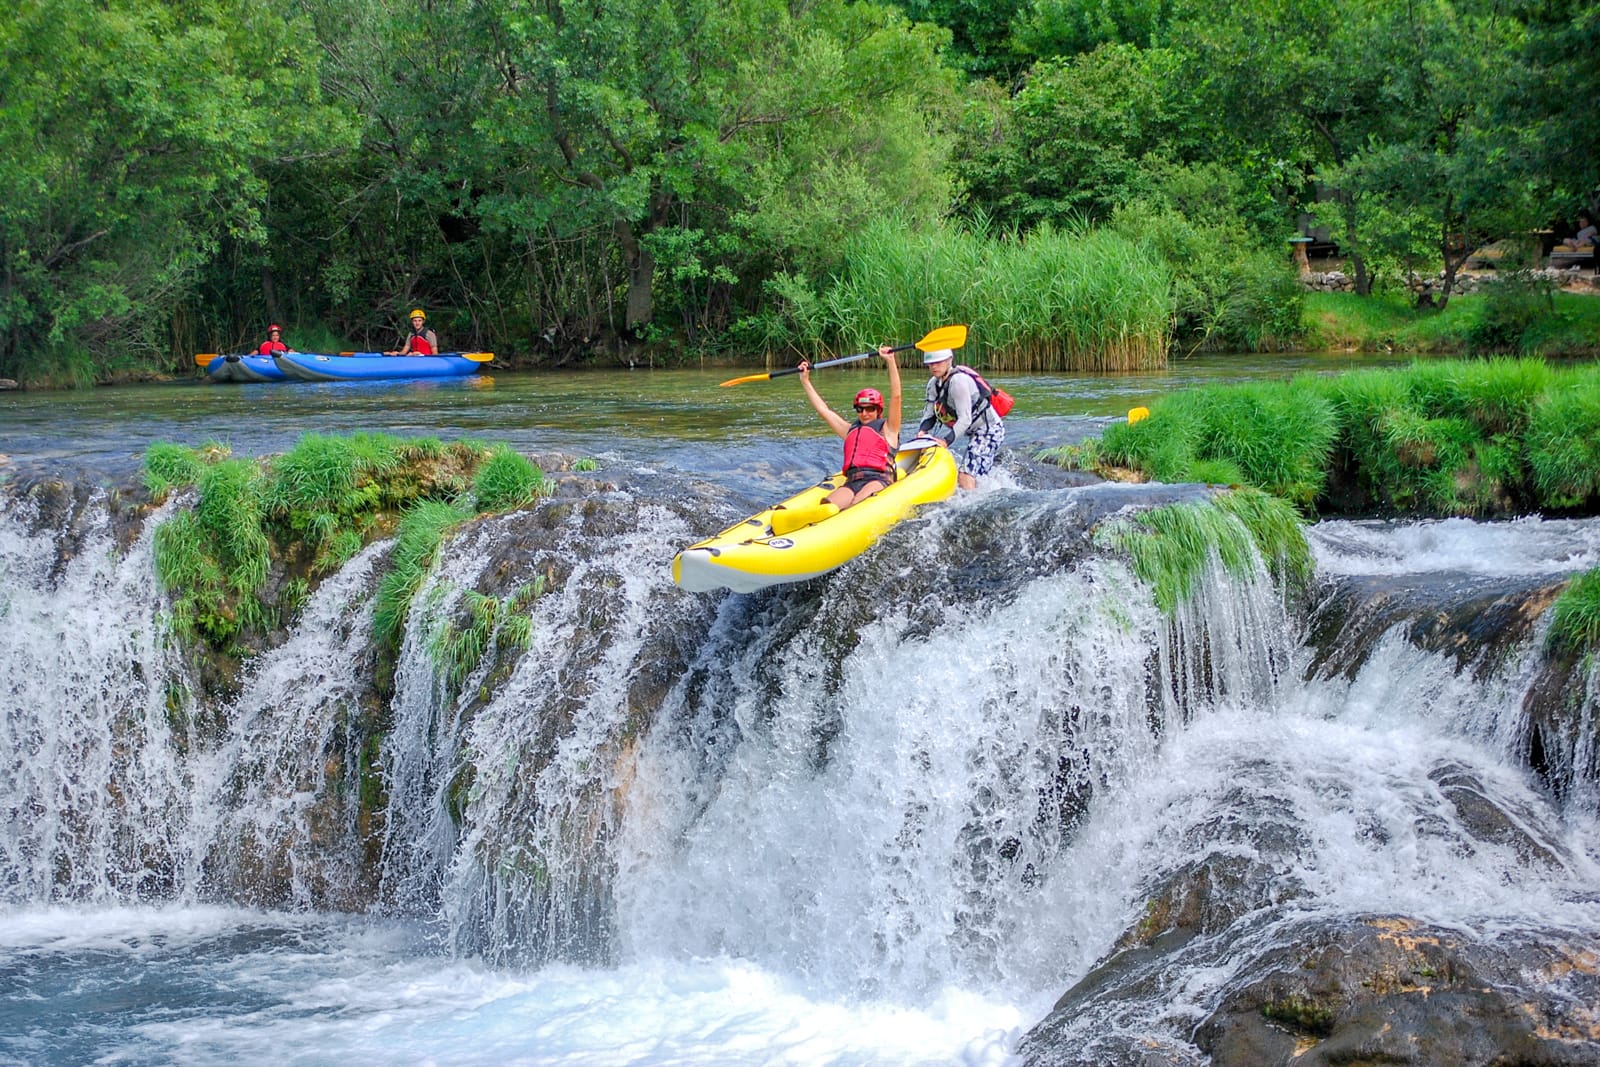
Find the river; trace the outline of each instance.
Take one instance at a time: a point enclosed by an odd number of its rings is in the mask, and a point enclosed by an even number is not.
[[[27,463],[114,477],[136,470],[151,441],[226,443],[239,456],[285,451],[303,432],[344,433],[368,431],[499,441],[526,452],[552,451],[676,464],[686,470],[735,473],[755,456],[782,456],[795,439],[828,438],[792,376],[722,389],[719,383],[752,371],[726,368],[545,373],[489,373],[447,381],[222,385],[196,380],[72,391],[0,393],[0,454],[14,464]],[[1372,355],[1329,354],[1283,356],[1213,355],[1177,361],[1167,371],[1115,376],[1023,375],[998,377],[1020,406],[1007,427],[1013,448],[1072,440],[1168,391],[1203,383],[1274,379],[1387,364]],[[813,378],[830,405],[846,413],[855,389],[883,385],[883,372],[849,366],[818,371]],[[907,421],[917,418],[925,376],[915,367],[904,369]]]
[[[0,518],[0,661],[17,666],[0,686],[0,1050],[0,1064],[863,1065],[1015,1064],[1022,1035],[1140,919],[1151,880],[1208,852],[1271,858],[1300,915],[1404,914],[1465,931],[1600,930],[1600,835],[1593,781],[1558,803],[1516,758],[1522,700],[1538,640],[1470,669],[1391,630],[1347,675],[1313,672],[1303,621],[1264,576],[1211,575],[1192,608],[1168,627],[1125,567],[1111,557],[1059,558],[1084,501],[1114,509],[1122,487],[1027,491],[1007,479],[929,513],[835,578],[776,594],[698,600],[670,587],[670,545],[622,529],[561,533],[576,570],[538,603],[531,649],[509,676],[475,677],[473,713],[440,687],[427,650],[439,625],[513,527],[489,522],[455,544],[409,621],[383,753],[391,797],[380,906],[355,915],[314,904],[341,876],[320,796],[331,738],[362,687],[373,552],[364,553],[315,592],[290,638],[254,665],[217,738],[183,740],[169,716],[185,670],[163,639],[148,533],[121,551],[93,500],[66,531],[35,530],[21,505]],[[303,432],[462,435],[599,459],[641,511],[697,481],[757,500],[827,467],[836,448],[790,380],[717,388],[734,370],[505,375],[443,385],[166,385],[0,397],[0,445],[11,471],[125,479],[150,441],[226,441],[239,455],[280,451]],[[1600,561],[1600,524],[1590,521],[1321,523],[1310,536],[1323,581],[1423,582],[1447,599],[1498,581],[1554,580]],[[1008,444],[1023,448],[1079,438],[1166,391],[1208,381],[1272,378],[1357,364],[1340,357],[1211,357],[1139,378],[1004,377],[1018,401]],[[1081,1014],[1082,1048],[1121,1038],[1187,1043],[1196,1018],[1249,969],[1244,941],[1177,962],[1131,1008],[1102,1002]],[[1443,802],[1433,783],[1444,764],[1517,819],[1538,860]],[[249,903],[250,878],[229,876],[240,842],[281,843],[291,858],[289,888],[270,906]],[[1236,803],[1250,819],[1304,828],[1291,854],[1272,857],[1268,840],[1209,840]],[[632,742],[633,686],[688,634],[650,726]],[[591,827],[621,752],[629,753],[627,810],[579,843],[562,832]],[[550,722],[568,724],[536,780],[517,771]],[[452,761],[477,753],[477,779],[452,821]],[[938,592],[972,580],[988,590],[984,609],[949,610]],[[880,374],[817,375],[836,407]],[[1070,805],[1057,784],[1069,765],[1085,786]]]

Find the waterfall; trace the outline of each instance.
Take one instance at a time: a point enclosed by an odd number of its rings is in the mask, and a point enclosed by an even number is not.
[[[152,557],[153,521],[125,552],[117,551],[104,492],[90,496],[77,530],[49,528],[35,499],[22,496],[0,511],[0,661],[6,664],[0,722],[0,893],[8,901],[144,899],[169,895],[177,886],[189,805],[187,776],[180,754],[185,683],[160,625],[164,602],[154,582]]]
[[[189,837],[194,843],[184,884],[206,895],[274,905],[360,907],[371,895],[360,870],[359,817],[362,700],[372,669],[371,597],[376,565],[388,553],[388,541],[368,546],[311,595],[283,644],[262,655],[246,670],[240,695],[224,704],[219,718],[226,726],[215,744],[202,747],[193,760],[191,791],[196,799]]]
[[[0,650],[5,656],[0,884],[6,903],[196,901],[385,914],[430,925],[449,952],[495,965],[651,966],[666,961],[733,959],[817,997],[926,1004],[951,988],[999,996],[1040,1016],[1069,988],[1073,1000],[1033,1033],[1092,1060],[1151,1038],[1191,1054],[1191,1031],[1313,925],[1398,915],[1487,939],[1597,930],[1596,665],[1573,666],[1559,723],[1535,699],[1549,680],[1544,611],[1563,577],[1600,559],[1600,524],[1323,525],[1311,531],[1319,579],[1309,607],[1277,585],[1259,558],[1240,571],[1213,556],[1179,610],[1164,616],[1127,562],[1093,535],[1107,518],[1174,499],[1175,489],[1096,488],[975,493],[896,527],[871,551],[825,578],[750,595],[688,596],[670,585],[672,547],[694,539],[693,508],[649,487],[594,492],[468,523],[449,538],[412,604],[391,682],[377,683],[371,605],[389,545],[372,545],[317,587],[297,618],[218,695],[171,636],[150,553],[155,528],[185,502],[169,502],[128,539],[104,495],[89,494],[64,526],[21,498],[0,517]],[[472,618],[493,619],[468,659],[456,647]]]
[[[11,901],[207,898],[277,904],[358,906],[363,898],[354,797],[360,747],[344,744],[370,671],[370,598],[373,569],[388,545],[371,546],[312,594],[283,644],[260,655],[245,669],[237,697],[207,698],[173,638],[151,555],[155,530],[184,500],[176,499],[152,515],[129,548],[115,546],[107,495],[94,493],[67,529],[34,529],[41,516],[25,497],[0,520],[0,656],[18,668],[7,673],[0,733],[7,773],[0,777],[0,884]]]

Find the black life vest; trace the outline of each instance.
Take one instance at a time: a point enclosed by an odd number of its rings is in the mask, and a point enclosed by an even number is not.
[[[948,402],[948,393],[950,384],[956,373],[965,374],[972,378],[977,385],[979,396],[973,408],[972,419],[975,424],[992,405],[994,390],[974,368],[964,365],[956,365],[948,375],[936,385],[935,408],[938,419],[947,426],[954,425],[957,419]]]

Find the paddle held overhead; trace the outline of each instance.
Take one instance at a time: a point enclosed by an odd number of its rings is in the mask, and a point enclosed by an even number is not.
[[[894,347],[893,352],[907,351],[914,348],[925,352],[940,349],[958,349],[964,345],[967,337],[968,327],[963,324],[942,327],[931,332],[914,344]],[[724,387],[765,380],[798,373],[798,366],[765,373],[740,377],[719,383]],[[810,369],[814,370],[870,358],[877,355],[877,350],[866,352],[810,364]]]

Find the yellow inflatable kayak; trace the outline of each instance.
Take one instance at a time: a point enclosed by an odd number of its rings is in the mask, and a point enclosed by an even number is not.
[[[701,592],[725,587],[737,592],[751,592],[777,584],[800,581],[832,571],[864,551],[891,527],[909,515],[919,505],[948,498],[956,488],[956,466],[948,447],[902,448],[895,460],[900,475],[894,484],[842,512],[822,505],[829,493],[844,483],[843,471],[678,553],[673,562],[673,580],[686,591]]]

